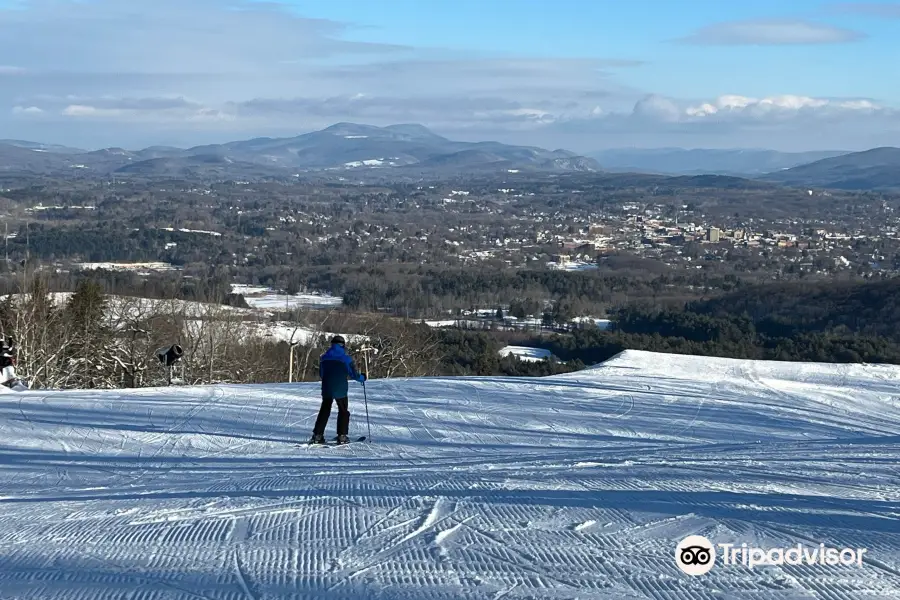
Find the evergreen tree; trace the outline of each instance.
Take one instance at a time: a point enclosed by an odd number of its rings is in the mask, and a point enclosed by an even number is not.
[[[524,304],[518,300],[514,300],[510,305],[509,314],[519,319],[523,319],[527,316],[525,311]]]
[[[66,320],[72,340],[67,353],[70,371],[69,378],[74,387],[85,388],[108,387],[104,365],[112,361],[109,355],[109,344],[111,340],[111,332],[106,322],[107,299],[101,285],[94,281],[87,280],[80,283],[65,307]]]

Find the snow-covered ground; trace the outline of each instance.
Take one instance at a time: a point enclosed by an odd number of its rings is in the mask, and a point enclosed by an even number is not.
[[[424,320],[423,322],[429,326],[438,328],[445,327],[454,327],[458,326],[463,321],[456,319],[449,319],[445,320]]]
[[[118,263],[112,262],[84,262],[82,263],[76,263],[74,266],[80,269],[89,270],[96,270],[100,269],[107,270],[132,271],[144,272],[180,270],[180,268],[165,262]]]
[[[254,308],[266,310],[289,310],[299,308],[324,308],[339,307],[342,303],[342,298],[333,296],[312,294],[302,294],[290,295],[269,293],[261,296],[255,296],[245,297],[247,304]]]
[[[145,319],[153,315],[179,316],[184,318],[185,331],[197,336],[204,323],[219,319],[228,318],[234,327],[242,331],[234,337],[241,338],[250,335],[257,335],[276,341],[305,344],[315,343],[318,336],[324,335],[329,338],[339,333],[352,343],[359,343],[369,341],[367,336],[345,332],[322,332],[313,327],[283,321],[273,322],[268,320],[273,314],[260,308],[243,308],[231,306],[173,299],[167,300],[111,295],[106,295],[108,323],[113,327],[124,328],[130,327],[134,319]],[[72,292],[54,292],[49,296],[56,305],[63,306],[72,296]],[[15,294],[16,299],[25,299],[25,295]],[[0,301],[6,300],[7,296],[2,295]],[[238,325],[235,321],[242,321]]]
[[[576,317],[570,322],[580,325],[593,325],[600,329],[607,330],[612,326],[612,321],[609,319],[604,319],[586,316],[582,317]]]
[[[181,228],[177,229],[170,227],[162,228],[160,229],[171,232],[176,231],[186,233],[198,233],[203,234],[220,237],[222,234],[219,232],[210,231],[206,230],[194,230],[185,228]]]
[[[597,264],[581,261],[570,261],[561,263],[553,262],[546,263],[548,267],[555,270],[574,271],[592,270],[598,268]]]
[[[212,316],[217,313],[227,313],[249,317],[255,314],[254,310],[224,305],[174,299],[169,300],[129,296],[111,295],[106,295],[108,317],[115,321],[122,318],[138,318],[155,314],[163,314],[180,315],[190,318],[203,318]],[[66,305],[74,292],[54,292],[49,295],[54,304],[61,306]],[[27,299],[27,295],[15,294],[14,301],[21,301]],[[0,301],[5,300],[9,295],[2,295]]]
[[[276,322],[274,323],[266,323],[254,324],[255,330],[259,335],[288,343],[314,344],[317,338],[323,335],[329,339],[339,332],[319,332],[313,328],[287,322]],[[348,343],[361,343],[369,340],[368,336],[340,332]]]
[[[499,356],[504,357],[511,355],[517,356],[520,360],[530,362],[538,362],[553,358],[553,354],[548,350],[531,347],[509,345],[499,350]]]
[[[519,319],[507,316],[502,323],[495,320],[492,314],[489,318],[473,319],[457,319],[425,320],[421,323],[437,328],[451,327],[485,329],[495,328],[502,330],[540,330],[548,327],[543,325],[543,320],[539,318],[529,318]],[[612,320],[592,317],[578,317],[568,322],[580,328],[586,328],[592,326],[605,330],[611,328]]]
[[[263,286],[256,286],[245,284],[231,284],[231,292],[235,294],[251,295],[254,294],[264,294],[269,292],[270,288]]]
[[[578,598],[583,599],[759,600],[772,598],[845,600],[900,598],[900,367],[767,363],[627,352],[595,369],[545,378],[429,378],[367,382],[372,441],[336,448],[299,448],[292,442],[308,438],[318,405],[316,384],[0,394],[0,596],[18,600],[347,598],[454,599]],[[866,548],[861,566],[788,565],[751,568],[717,563],[708,574],[692,578],[675,567],[675,544],[694,533],[722,543],[770,548],[785,546]],[[361,386],[351,383],[351,435],[366,434]]]
[[[299,308],[326,308],[341,307],[343,298],[326,294],[300,294],[290,295],[277,293],[270,288],[240,284],[232,284],[232,293],[243,294],[248,305],[253,308],[265,310],[291,310]]]

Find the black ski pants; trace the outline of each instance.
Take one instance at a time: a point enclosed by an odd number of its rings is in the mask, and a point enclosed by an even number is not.
[[[324,435],[325,430],[331,413],[333,402],[336,402],[338,407],[337,430],[337,435],[348,435],[350,415],[348,408],[348,397],[334,398],[323,394],[320,408],[313,432],[316,435]]]

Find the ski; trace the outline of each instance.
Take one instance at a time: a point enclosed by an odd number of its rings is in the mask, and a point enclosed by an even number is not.
[[[327,445],[331,446],[335,446],[335,447],[348,445],[364,441],[367,439],[366,436],[361,436],[353,440],[350,440],[344,444],[340,444],[335,440],[331,440],[333,441]]]
[[[365,441],[367,438],[367,436],[361,436],[353,440],[351,440],[344,444],[340,444],[336,443],[336,439],[333,439],[328,442],[321,444],[316,444],[307,442],[305,443],[297,443],[296,446],[301,447],[317,447],[315,446],[334,447],[343,446]]]

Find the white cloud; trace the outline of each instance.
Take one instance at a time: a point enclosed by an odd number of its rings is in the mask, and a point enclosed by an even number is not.
[[[637,102],[634,107],[632,113],[636,117],[667,122],[678,121],[682,113],[674,100],[655,94],[651,94]]]
[[[792,117],[800,116],[823,117],[840,115],[851,116],[866,113],[888,113],[892,111],[867,100],[862,99],[848,100],[836,100],[793,95],[784,95],[760,98],[753,98],[727,94],[712,101],[686,107],[683,114],[685,119],[714,117],[736,116],[757,119],[765,119],[776,115]]]
[[[593,149],[622,146],[741,147],[766,147],[787,150],[829,149],[862,149],[883,145],[895,145],[900,133],[900,111],[893,107],[879,104],[869,99],[837,98],[821,98],[793,95],[754,97],[739,95],[725,95],[712,99],[690,101],[651,95],[634,104],[631,109],[609,112],[593,117],[558,121],[542,130],[543,138],[553,140],[554,145],[583,151],[587,150],[579,140],[595,138]]]
[[[24,106],[15,106],[12,110],[13,114],[26,115],[37,115],[45,113],[41,108],[34,106],[22,107]]]
[[[733,135],[737,145],[747,132],[764,130],[779,139],[812,139],[821,134],[821,122],[862,124],[858,131],[892,131],[897,118],[894,110],[868,99],[835,99],[790,95],[756,98],[739,94],[688,100],[653,94],[624,85],[614,74],[624,69],[639,69],[643,62],[627,58],[560,58],[476,56],[455,52],[347,40],[350,25],[301,17],[274,3],[239,0],[44,0],[26,3],[16,11],[0,9],[0,57],[16,67],[0,67],[0,75],[15,75],[15,85],[0,85],[0,126],[8,136],[86,147],[115,146],[139,147],[159,143],[190,145],[259,136],[289,136],[347,120],[380,125],[416,121],[454,138],[513,141],[585,151],[613,136],[654,136],[663,143],[667,136]],[[819,43],[856,40],[856,32],[804,21],[753,21],[710,26],[690,37],[694,43]]]
[[[544,110],[533,108],[518,108],[503,112],[508,115],[515,118],[521,118],[530,121],[540,123],[549,122],[553,122],[555,119],[554,115]]]
[[[116,0],[96,0],[81,2],[66,0],[45,0],[26,4],[19,10],[0,9],[0,56],[16,56],[20,66],[34,72],[65,71],[79,73],[207,74],[283,72],[285,59],[300,61],[318,60],[338,56],[393,54],[406,49],[397,45],[348,41],[341,38],[348,29],[347,25],[329,20],[302,18],[273,2],[251,2],[247,0],[134,0],[127,2]]]
[[[695,44],[714,45],[797,45],[847,43],[860,40],[868,36],[864,33],[831,25],[803,20],[770,19],[766,20],[750,20],[719,23],[707,26],[678,41]]]
[[[235,116],[217,109],[189,103],[176,103],[168,106],[164,99],[149,98],[147,99],[123,99],[118,102],[105,102],[94,104],[71,104],[62,109],[59,114],[68,118],[129,122],[168,123],[180,123],[184,124],[229,121],[234,120]]]
[[[134,138],[145,144],[153,123],[164,124],[171,132],[180,122],[186,136],[193,131],[208,135],[199,141],[225,141],[224,135],[290,135],[349,119],[378,125],[418,121],[433,127],[470,130],[496,123],[515,130],[577,115],[586,115],[611,98],[632,102],[638,93],[616,82],[609,73],[616,69],[640,67],[642,62],[625,58],[556,59],[520,57],[465,56],[461,52],[345,40],[350,25],[301,17],[276,4],[238,0],[90,0],[78,3],[68,0],[42,0],[15,11],[0,9],[0,56],[10,57],[25,70],[15,89],[0,86],[0,106],[36,106],[48,115],[43,121],[60,125],[53,135],[72,145],[93,146],[107,143],[114,129],[100,127],[102,122],[116,122],[120,146]],[[218,140],[207,137],[216,124],[220,125]]]
[[[278,120],[287,123],[312,119],[329,124],[337,121],[358,120],[377,125],[414,121],[426,123],[433,127],[469,127],[487,124],[503,124],[507,126],[530,125],[553,122],[570,116],[591,114],[598,107],[550,98],[533,98],[528,94],[522,94],[529,101],[520,101],[493,95],[460,96],[455,94],[398,96],[394,95],[351,94],[324,98],[303,97],[287,99],[272,99],[260,98],[238,103],[231,103],[223,109],[241,119]]]
[[[818,98],[788,94],[758,98],[739,95],[723,95],[707,101],[690,102],[654,95],[650,95],[636,103],[630,112],[602,115],[601,120],[638,121],[659,125],[668,123],[682,126],[699,125],[711,123],[767,126],[776,122],[826,120],[832,121],[865,118],[897,119],[900,114],[895,108],[880,105],[868,99],[840,99]]]
[[[474,131],[499,135],[530,135],[529,143],[555,145],[547,140],[562,132],[580,135],[581,139],[569,143],[574,150],[591,148],[591,136],[609,133],[630,134],[677,133],[683,136],[706,135],[738,136],[752,130],[776,132],[779,126],[792,131],[791,136],[807,137],[818,135],[820,128],[859,125],[859,133],[876,130],[886,132],[900,125],[900,113],[894,108],[861,98],[821,98],[790,94],[759,97],[730,94],[706,100],[689,101],[650,93],[627,107],[610,101],[607,106],[582,103],[568,104],[549,101],[526,104],[494,97],[473,97],[466,99],[447,97],[400,98],[387,96],[337,97],[325,99],[255,100],[232,107],[237,119],[264,119],[277,118],[289,123],[294,119],[317,119],[323,125],[359,117],[366,123],[384,124],[406,120],[420,121],[445,132],[466,133]]]
[[[791,95],[776,96],[759,99],[733,95],[726,95],[718,98],[711,103],[706,102],[696,106],[689,106],[685,111],[686,117],[706,117],[723,113],[751,113],[762,114],[768,111],[795,111],[807,108],[820,108],[829,106],[831,103],[827,100]],[[852,109],[850,105],[845,106]]]
[[[730,140],[730,146],[742,145],[735,140],[752,139],[753,132],[768,132],[770,139],[763,145],[773,146],[771,135],[786,136],[794,142],[821,136],[823,131],[847,134],[849,139],[876,138],[900,131],[900,111],[864,98],[821,98],[790,94],[760,97],[735,94],[690,101],[651,93],[626,107],[613,102],[604,105],[552,100],[525,103],[493,96],[461,98],[450,96],[398,97],[355,93],[324,98],[258,98],[242,102],[204,103],[179,97],[117,98],[105,97],[45,97],[43,105],[17,109],[43,115],[41,122],[55,116],[69,123],[111,124],[195,133],[215,131],[229,139],[267,135],[292,135],[345,120],[380,125],[402,122],[420,122],[448,136],[464,139],[496,139],[585,151],[598,148],[595,135],[605,142],[612,136],[650,136],[663,141],[670,135],[682,138]],[[834,142],[828,146],[844,148],[846,144]]]
[[[116,111],[115,109],[99,109],[95,107],[84,105],[69,105],[62,111],[62,115],[75,117],[94,116],[104,114],[120,114],[120,111]]]

